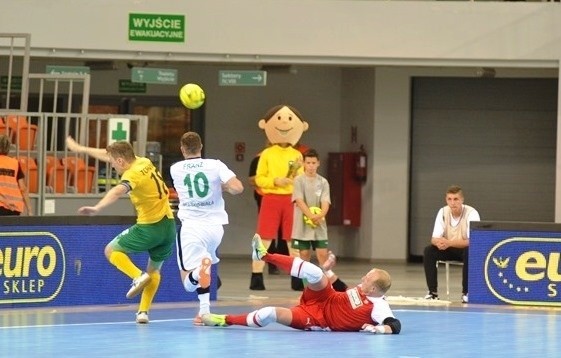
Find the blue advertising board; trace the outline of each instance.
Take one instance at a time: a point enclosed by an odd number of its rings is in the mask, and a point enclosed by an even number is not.
[[[121,232],[134,224],[134,218],[126,217],[61,218],[49,217],[2,217],[0,221],[0,308],[111,304],[119,304],[134,303],[140,301],[140,295],[131,300],[124,298],[132,280],[109,263],[104,254],[104,246]],[[198,300],[196,293],[187,293],[184,289],[181,281],[175,253],[162,266],[162,279],[154,302],[181,302]],[[141,269],[145,269],[148,259],[148,254],[131,254],[132,261]],[[216,300],[216,271],[213,266],[211,286],[211,300]]]
[[[469,255],[469,295],[470,303],[493,304],[503,304],[537,306],[561,306],[561,275],[560,270],[561,240],[561,225],[552,223],[492,222],[475,222],[471,224]]]

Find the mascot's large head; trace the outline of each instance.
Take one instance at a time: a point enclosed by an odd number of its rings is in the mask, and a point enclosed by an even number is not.
[[[264,130],[268,140],[270,143],[282,145],[285,144],[295,146],[300,140],[302,135],[309,127],[308,123],[304,121],[302,116],[298,110],[291,106],[287,105],[277,105],[269,110],[262,119],[258,122],[259,128]]]

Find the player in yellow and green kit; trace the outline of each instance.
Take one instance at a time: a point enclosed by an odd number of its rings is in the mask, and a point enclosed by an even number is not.
[[[82,215],[95,215],[127,193],[137,213],[136,224],[121,233],[105,246],[105,254],[109,262],[133,280],[126,297],[131,298],[136,296],[142,292],[139,308],[136,317],[136,323],[149,323],[148,314],[151,305],[160,283],[160,270],[163,263],[168,257],[172,255],[176,234],[175,222],[168,199],[168,190],[158,170],[148,158],[136,156],[130,143],[123,141],[116,142],[110,145],[106,149],[87,147],[80,145],[69,136],[66,141],[68,149],[78,153],[84,153],[105,162],[109,162],[121,177],[119,184],[114,187],[94,206],[86,206],[79,208],[78,213]],[[130,260],[128,253],[149,252],[149,258],[146,273],[139,268]]]

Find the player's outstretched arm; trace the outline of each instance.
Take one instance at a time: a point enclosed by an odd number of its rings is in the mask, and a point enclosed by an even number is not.
[[[94,206],[85,206],[78,209],[78,213],[82,215],[86,215],[91,216],[96,215],[105,208],[118,200],[122,196],[127,193],[127,188],[125,185],[119,184],[109,190],[103,198]]]
[[[107,153],[106,149],[89,147],[84,146],[79,144],[69,135],[66,139],[66,145],[68,150],[78,153],[86,154],[97,159],[108,163],[110,159]]]

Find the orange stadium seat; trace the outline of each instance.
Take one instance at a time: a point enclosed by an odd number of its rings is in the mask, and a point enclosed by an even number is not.
[[[62,163],[59,159],[53,156],[47,156],[46,159],[46,176],[47,186],[51,188],[55,193],[64,193],[66,190],[66,184],[65,179],[66,169]]]
[[[24,173],[29,193],[38,193],[38,173],[37,166],[36,162],[34,158],[23,156],[17,158],[19,162]]]
[[[68,184],[74,187],[77,193],[91,193],[92,190],[95,172],[95,168],[86,165],[85,161],[81,158],[72,156],[70,157],[62,158],[62,162],[67,170],[69,175],[69,179]]]
[[[26,116],[7,115],[7,124],[10,130],[12,142],[18,146],[20,150],[32,150],[35,144],[35,140],[38,126],[28,123]]]

